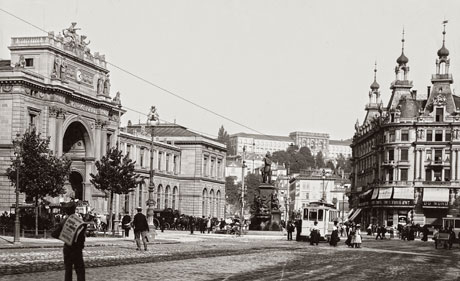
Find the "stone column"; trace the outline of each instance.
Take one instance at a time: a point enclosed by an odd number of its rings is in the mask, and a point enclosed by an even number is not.
[[[101,141],[99,145],[100,145],[101,156],[102,156],[106,155],[107,141],[107,132],[106,128],[102,127],[101,130]]]
[[[455,166],[456,160],[456,149],[452,149],[451,152],[450,167],[451,165],[451,180],[456,180],[456,164]]]
[[[94,172],[92,171],[94,162],[93,160],[85,160],[85,174],[84,185],[83,200],[85,200],[91,203],[92,197],[92,185],[90,181],[91,178],[90,173]]]
[[[63,146],[64,130],[63,126],[64,118],[64,114],[63,112],[59,112],[57,115],[55,125],[56,125],[55,130],[56,134],[55,145],[56,156],[60,157],[61,156],[63,155]]]
[[[96,120],[95,127],[95,138],[94,149],[94,153],[96,160],[99,160],[101,157],[101,153],[102,149],[101,145],[102,141],[101,131],[102,125],[100,121],[101,120]]]
[[[425,153],[426,153],[424,149],[421,149],[420,154],[420,167],[421,179],[425,181],[426,180],[425,175],[426,177],[425,172],[425,168],[424,164],[425,158]]]
[[[413,166],[415,171],[414,176],[414,180],[417,180],[419,177],[419,162],[418,160],[420,156],[419,154],[419,150],[418,149],[414,149],[414,155],[415,153],[414,162],[414,166]]]
[[[56,131],[56,123],[57,111],[55,107],[49,107],[48,112],[49,116],[48,121],[48,135],[50,138],[50,142],[49,146],[52,150],[54,155],[56,155],[56,138],[57,140]]]
[[[460,178],[460,162],[459,151],[458,149],[454,152],[456,152],[456,179],[459,180]]]

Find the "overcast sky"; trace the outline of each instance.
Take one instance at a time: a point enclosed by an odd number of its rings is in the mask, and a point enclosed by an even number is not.
[[[333,140],[353,137],[355,121],[364,119],[364,107],[368,100],[369,87],[373,80],[374,61],[378,66],[377,79],[380,85],[384,104],[388,103],[397,58],[401,52],[401,34],[404,26],[406,33],[405,55],[409,58],[409,77],[420,94],[426,95],[426,88],[435,69],[436,52],[442,45],[442,20],[447,19],[446,47],[450,50],[451,71],[455,79],[460,79],[460,1],[270,1],[266,0],[228,1],[213,0],[205,1],[112,1],[49,1],[0,0],[0,7],[46,30],[59,32],[75,21],[81,29],[78,34],[88,35],[92,52],[97,51],[106,55],[107,60],[183,97],[266,134],[287,135],[292,131],[328,132]],[[156,105],[161,118],[215,136],[222,124],[229,133],[253,132],[196,107],[111,67],[112,92],[120,91],[123,106],[147,113],[151,105]],[[14,36],[41,36],[42,32],[0,11],[0,58],[9,59],[10,38]],[[143,116],[128,110],[121,122],[145,120]]]

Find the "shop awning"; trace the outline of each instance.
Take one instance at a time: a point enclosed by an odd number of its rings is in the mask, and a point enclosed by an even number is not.
[[[378,200],[379,199],[391,199],[391,198],[393,191],[393,187],[388,187],[390,188],[379,188]]]
[[[414,198],[414,188],[412,187],[395,187],[394,190],[393,199],[404,199],[413,200]]]
[[[372,189],[368,190],[359,195],[360,198],[362,198],[368,195],[372,192]]]
[[[423,203],[424,207],[448,207],[449,195],[449,189],[447,188],[424,188],[423,193]]]
[[[352,215],[352,216],[348,218],[348,220],[353,221],[359,214],[361,210],[361,209],[358,208]]]
[[[352,208],[348,213],[347,216],[348,220],[349,219],[353,213],[355,209]]]
[[[379,190],[380,189],[376,188],[373,190],[373,192],[371,200],[376,200],[378,196]]]

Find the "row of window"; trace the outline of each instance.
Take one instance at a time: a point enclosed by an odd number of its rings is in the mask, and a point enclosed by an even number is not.
[[[423,131],[427,134],[419,134],[418,138],[420,139],[418,140],[424,140],[432,142],[447,142],[452,140],[452,135],[451,130],[442,130],[440,129],[436,130],[430,129]],[[385,134],[384,137],[384,141],[385,143],[390,142],[396,142],[397,140],[396,135],[397,131],[393,130],[392,130]],[[409,141],[409,130],[405,129],[403,130],[399,130],[400,134],[399,140],[403,142],[405,141]],[[422,137],[425,136],[425,138]]]
[[[426,169],[425,172],[425,180],[428,181],[450,181],[451,179],[451,172],[450,168],[436,168],[434,169]],[[391,183],[392,182],[396,180],[401,181],[408,181],[408,173],[409,169],[405,168],[399,169],[399,179],[395,178],[394,175],[395,170],[398,171],[398,169],[391,169],[391,168],[386,170],[386,176],[385,180]]]
[[[222,161],[223,163],[222,159],[217,159],[216,157],[212,157],[205,155],[203,158],[203,176],[208,177],[218,178],[222,178],[223,176]]]
[[[156,169],[159,171],[173,172],[175,174],[179,174],[179,169],[178,165],[179,157],[176,155],[160,151],[158,151],[158,155],[156,161],[157,165]],[[136,152],[133,152],[133,146],[127,143],[127,153],[131,159],[136,160],[136,163],[142,168],[146,168],[150,166],[148,159],[150,155],[150,150],[146,148],[142,147],[140,148],[137,160],[131,157]],[[172,157],[172,167],[170,163]],[[154,156],[156,151],[154,149]]]
[[[221,194],[219,190],[215,193],[213,189],[210,190],[209,195],[207,190],[206,187],[203,191],[202,196],[202,215],[206,217],[208,217],[207,216],[220,218],[221,216],[221,208],[222,204],[221,199]]]

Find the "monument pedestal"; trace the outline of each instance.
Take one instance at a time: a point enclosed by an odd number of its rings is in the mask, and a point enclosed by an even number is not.
[[[279,208],[279,202],[277,201],[276,188],[270,184],[262,183],[259,187],[258,209],[251,219],[251,229],[258,230],[280,230],[281,218],[281,214]]]

